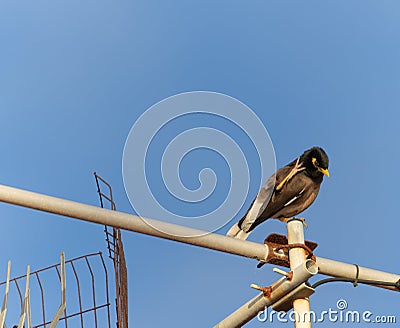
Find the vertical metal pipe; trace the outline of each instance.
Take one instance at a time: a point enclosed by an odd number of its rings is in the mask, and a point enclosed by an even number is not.
[[[293,305],[295,316],[295,328],[311,328],[310,311],[310,303],[308,298],[301,298],[293,300]],[[288,244],[304,244],[304,232],[303,221],[296,219],[291,219],[287,224],[288,240]],[[306,262],[307,256],[306,252],[303,248],[298,247],[294,248],[289,248],[289,254],[290,268],[292,271],[297,267]]]

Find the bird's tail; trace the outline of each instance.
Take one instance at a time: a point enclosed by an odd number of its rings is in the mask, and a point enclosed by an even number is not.
[[[249,235],[250,235],[251,231],[247,232],[246,232],[239,227],[239,222],[235,224],[234,224],[227,233],[226,235],[229,237],[235,238],[237,239],[246,240]]]

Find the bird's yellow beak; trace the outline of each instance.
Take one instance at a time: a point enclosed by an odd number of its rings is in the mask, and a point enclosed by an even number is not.
[[[330,173],[329,173],[328,169],[325,169],[318,167],[318,171],[319,171],[328,177],[330,177]]]

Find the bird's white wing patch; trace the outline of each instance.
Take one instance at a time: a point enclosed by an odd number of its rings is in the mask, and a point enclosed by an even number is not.
[[[304,192],[305,188],[303,188],[298,195],[297,195],[287,202],[284,206],[285,207],[289,205],[302,196],[303,192]]]

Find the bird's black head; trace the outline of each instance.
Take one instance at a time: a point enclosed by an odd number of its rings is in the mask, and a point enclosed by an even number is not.
[[[306,168],[308,174],[313,177],[321,177],[325,175],[329,177],[329,173],[328,169],[329,163],[329,159],[326,153],[322,148],[318,147],[314,147],[308,150],[303,153],[301,157],[301,161]]]

